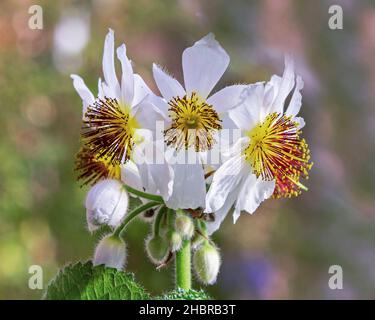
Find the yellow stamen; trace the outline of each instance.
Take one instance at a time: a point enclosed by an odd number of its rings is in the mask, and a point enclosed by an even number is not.
[[[197,152],[210,150],[215,142],[213,135],[217,131],[222,129],[221,121],[217,113],[213,107],[200,99],[194,91],[191,95],[192,96],[176,97],[169,101],[170,108],[169,113],[172,123],[170,127],[164,131],[166,145],[173,145],[177,150],[184,148],[187,149],[193,146],[196,152]]]
[[[251,166],[255,175],[269,181],[276,180],[275,190],[273,195],[275,198],[296,196],[300,194],[301,190],[308,190],[299,180],[302,178],[308,178],[308,172],[314,163],[309,163],[310,157],[310,153],[306,141],[300,137],[301,132],[298,128],[298,124],[292,121],[290,117],[276,113],[272,113],[266,117],[264,121],[260,123],[247,133],[250,140],[248,147],[244,151],[245,157]]]
[[[100,180],[110,178],[117,179],[121,179],[121,172],[119,163],[115,164],[111,163],[106,159],[100,157],[91,151],[86,147],[82,147],[76,156],[75,169],[79,174],[76,180],[83,180],[82,185],[94,184]]]
[[[84,124],[82,136],[84,142],[92,152],[102,159],[104,159],[110,163],[125,163],[131,156],[135,141],[135,131],[139,126],[135,118],[131,115],[130,108],[118,103],[117,99],[107,98],[95,102],[94,105],[88,107]]]

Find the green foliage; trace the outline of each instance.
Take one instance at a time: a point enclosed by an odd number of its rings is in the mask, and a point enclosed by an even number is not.
[[[150,298],[148,293],[137,283],[135,282],[133,274],[126,273],[112,268],[108,268],[102,265],[98,266],[93,266],[91,261],[84,263],[80,262],[73,264],[67,266],[59,272],[55,279],[52,280],[47,289],[44,299],[51,300],[146,300]]]
[[[205,292],[202,289],[198,291],[196,290],[191,289],[186,291],[180,288],[178,288],[161,296],[156,298],[156,299],[161,300],[211,300],[212,298]]]

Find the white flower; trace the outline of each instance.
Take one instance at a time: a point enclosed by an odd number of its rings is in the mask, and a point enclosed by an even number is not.
[[[104,264],[107,267],[115,268],[121,271],[124,267],[126,262],[126,248],[125,244],[122,240],[117,237],[113,236],[106,236],[101,239],[95,249],[93,261],[93,265],[95,266]]]
[[[307,178],[312,165],[309,161],[310,153],[305,140],[300,137],[301,129],[304,125],[304,120],[296,116],[300,110],[302,97],[300,91],[303,87],[303,81],[299,76],[295,77],[293,61],[286,55],[285,62],[285,70],[282,77],[274,75],[268,83],[258,83],[247,87],[243,96],[244,100],[242,104],[229,111],[229,116],[243,133],[243,137],[234,145],[225,162],[215,173],[206,198],[206,212],[215,212],[215,221],[208,223],[208,230],[210,234],[217,230],[230,209],[234,206],[234,223],[242,211],[253,213],[261,202],[273,195],[275,198],[297,196],[301,189],[308,189],[299,182],[300,178]],[[284,106],[289,94],[291,95],[289,106]]]
[[[120,224],[127,211],[129,202],[128,195],[123,185],[119,180],[107,179],[106,180],[102,180],[95,184],[89,191],[87,195],[85,204],[86,208],[86,214],[89,231],[93,231],[103,225],[107,225],[114,228]]]
[[[155,81],[165,101],[157,104],[166,118],[166,129],[164,133],[165,141],[177,158],[180,154],[189,153],[200,154],[198,153],[210,151],[216,142],[215,137],[220,130],[225,126],[227,120],[226,111],[238,104],[240,95],[245,86],[241,85],[229,86],[208,97],[212,90],[228,67],[230,58],[225,51],[215,39],[213,34],[209,34],[184,51],[182,57],[182,61],[185,89],[180,83],[154,64],[153,73]],[[180,208],[193,208],[204,207],[206,190],[205,186],[204,171],[198,155],[196,163],[183,164],[179,163],[173,165],[174,173],[173,193],[166,203],[168,207],[175,209]]]
[[[86,183],[95,182],[104,177],[120,179],[120,172],[119,165],[139,159],[144,160],[144,149],[153,144],[153,137],[156,129],[155,122],[164,120],[164,114],[153,104],[162,99],[155,96],[138,74],[134,74],[132,65],[126,54],[125,43],[116,49],[117,57],[121,64],[122,74],[120,83],[115,72],[114,51],[114,32],[110,29],[104,42],[103,65],[104,82],[99,78],[97,99],[90,91],[79,76],[71,75],[74,86],[83,101],[83,119],[84,125],[82,137],[85,147],[84,152],[78,154],[77,168],[80,172],[80,178],[86,178]],[[147,170],[147,173],[140,173],[144,176],[151,174],[153,180],[158,183],[155,189],[167,200],[171,192],[172,180],[173,173],[166,162],[153,168],[153,163],[149,161],[146,165],[138,166],[139,171]],[[164,183],[159,183],[162,179]]]

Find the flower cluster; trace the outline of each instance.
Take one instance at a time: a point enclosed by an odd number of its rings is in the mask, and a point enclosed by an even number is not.
[[[152,223],[152,230],[145,242],[146,251],[151,261],[160,268],[172,261],[188,245],[194,252],[192,265],[199,279],[206,284],[215,283],[221,262],[220,253],[210,237],[219,227],[228,213],[232,211],[235,222],[243,211],[252,214],[263,201],[271,197],[276,198],[298,196],[305,188],[300,179],[307,179],[312,165],[308,145],[302,137],[303,119],[297,115],[301,107],[303,82],[300,76],[295,75],[293,60],[287,55],[285,59],[285,69],[282,76],[273,75],[268,83],[230,85],[212,94],[213,89],[229,66],[230,58],[211,33],[184,51],[182,57],[184,86],[155,63],[152,68],[154,79],[161,95],[155,94],[134,70],[124,44],[117,48],[116,52],[122,71],[120,79],[116,76],[114,54],[114,34],[111,29],[105,38],[103,60],[103,80],[99,78],[97,95],[95,97],[78,75],[72,75],[73,84],[83,103],[81,146],[76,159],[77,178],[85,185],[92,185],[86,199],[87,218],[89,230],[93,231],[102,226],[108,226],[114,230],[101,240],[94,255],[94,263],[122,269],[125,265],[126,253],[124,239],[127,225],[137,216],[142,216]],[[139,206],[128,212],[129,202],[138,202]]]

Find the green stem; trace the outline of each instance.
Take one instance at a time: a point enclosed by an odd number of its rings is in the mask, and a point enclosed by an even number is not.
[[[136,216],[145,211],[160,204],[160,203],[156,201],[152,201],[145,204],[141,206],[136,208],[126,215],[126,217],[122,223],[116,229],[112,235],[118,237],[122,238],[123,232],[124,232],[126,227],[130,221],[134,219]]]
[[[153,235],[155,236],[159,236],[159,233],[161,221],[163,217],[167,210],[167,209],[164,205],[159,211],[156,216],[155,219],[153,227]]]
[[[176,286],[185,290],[191,289],[191,244],[190,240],[184,239],[180,250],[176,252],[176,271],[175,269],[176,275]],[[185,211],[177,208],[176,213],[178,215],[186,215]]]
[[[176,286],[185,290],[191,289],[191,249],[190,240],[183,240],[182,246],[180,250],[176,252]]]
[[[164,203],[163,199],[161,196],[155,195],[138,190],[131,187],[127,185],[124,185],[126,190],[129,192],[142,198],[154,201],[156,201],[159,203]]]

